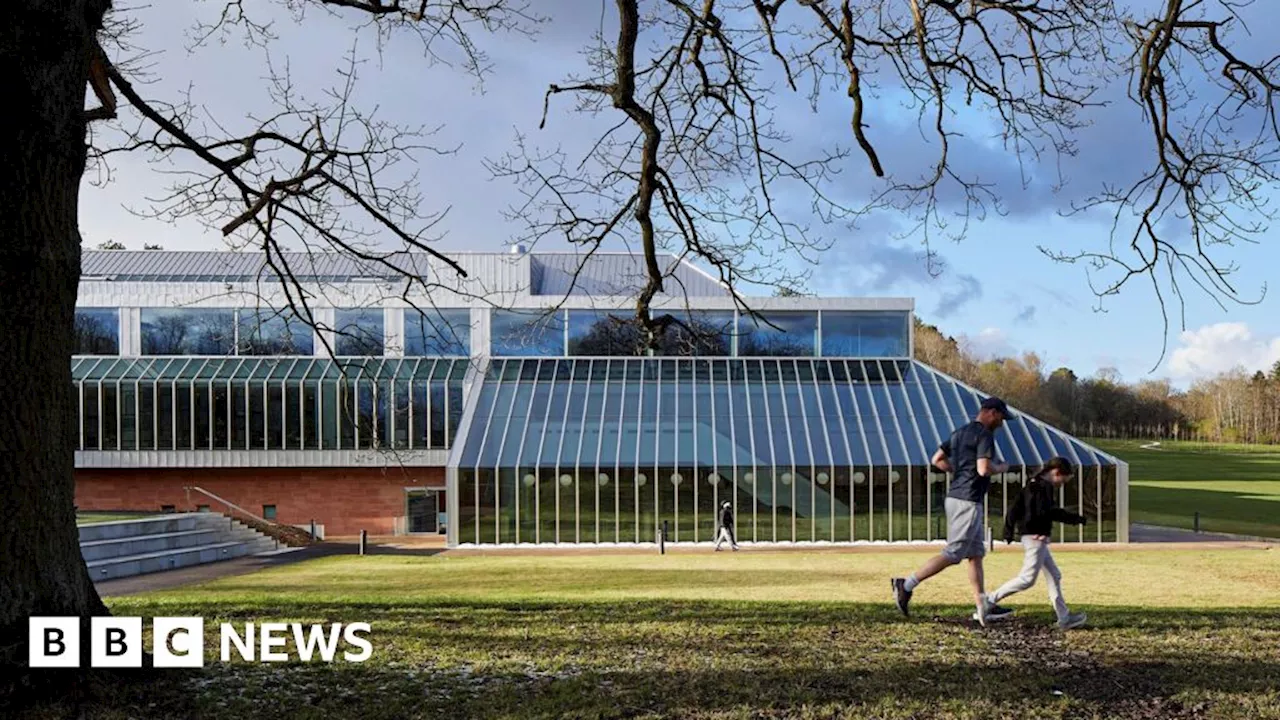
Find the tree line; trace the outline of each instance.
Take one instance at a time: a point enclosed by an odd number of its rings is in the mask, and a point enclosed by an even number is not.
[[[1177,389],[1167,380],[1149,379],[1127,384],[1114,368],[1103,368],[1091,377],[1080,377],[1067,366],[1050,370],[1039,355],[1030,351],[1017,357],[979,358],[964,348],[957,340],[915,318],[915,358],[985,392],[999,395],[1019,409],[1081,437],[1273,444],[1280,443],[1280,360],[1268,372],[1239,369],[1196,381],[1188,390]]]

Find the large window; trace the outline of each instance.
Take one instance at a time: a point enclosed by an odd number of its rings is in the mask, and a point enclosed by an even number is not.
[[[552,357],[565,355],[564,320],[561,311],[523,310],[494,310],[491,314],[491,355],[496,356],[533,356]]]
[[[420,312],[411,307],[404,310],[405,355],[410,357],[423,356],[466,356],[470,354],[470,334],[471,328],[470,311],[466,309],[443,309]]]
[[[290,311],[286,310],[260,309],[245,308],[238,311],[238,352],[242,355],[312,355],[314,350],[314,339],[312,328]]]
[[[614,311],[570,310],[568,316],[568,354],[573,355],[596,356],[634,356],[647,354],[643,332],[633,313],[624,310]],[[732,311],[696,311],[690,314],[681,313],[675,322],[670,323],[659,341],[656,354],[671,356],[727,356],[732,354],[734,315]],[[661,318],[664,311],[655,310],[655,318]]]
[[[756,316],[745,314],[739,318],[739,356],[786,357],[797,357],[812,356],[816,354],[817,326],[817,312],[797,312],[776,311],[765,313],[760,313]]]
[[[335,309],[335,350],[337,356],[383,356],[385,332],[383,310],[379,308],[365,308],[361,309]]]
[[[75,312],[74,328],[76,341],[75,355],[119,355],[119,310],[115,308],[77,308]]]
[[[235,312],[230,309],[153,308],[142,308],[141,313],[141,335],[143,355],[230,355],[234,352]]]
[[[909,317],[907,313],[892,312],[822,311],[822,356],[829,357],[905,357],[909,354]]]

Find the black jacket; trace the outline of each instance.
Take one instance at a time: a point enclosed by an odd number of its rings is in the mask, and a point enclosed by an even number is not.
[[[1011,542],[1018,536],[1051,535],[1053,521],[1081,526],[1087,522],[1084,517],[1058,507],[1056,501],[1056,489],[1049,480],[1036,477],[1029,481],[1015,500],[1005,517],[1004,528],[1004,541]]]
[[[720,526],[732,530],[734,526],[734,517],[731,508],[722,508],[720,515]]]

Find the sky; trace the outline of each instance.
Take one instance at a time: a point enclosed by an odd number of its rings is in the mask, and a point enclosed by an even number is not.
[[[1215,256],[1240,268],[1231,278],[1243,298],[1262,298],[1257,304],[1219,306],[1208,297],[1188,291],[1184,317],[1174,306],[1167,336],[1151,285],[1138,282],[1100,303],[1091,290],[1085,266],[1052,262],[1039,247],[1068,252],[1106,247],[1110,229],[1108,218],[1095,215],[1064,216],[1060,211],[1109,182],[1124,182],[1149,165],[1152,156],[1137,107],[1124,99],[1122,85],[1108,89],[1113,103],[1075,136],[1079,152],[1061,167],[1067,186],[1056,188],[1054,167],[1030,167],[1032,182],[1024,184],[1018,164],[993,136],[995,126],[979,110],[956,108],[952,121],[964,134],[951,140],[961,166],[996,186],[1007,212],[972,223],[963,241],[933,240],[942,272],[932,273],[919,238],[906,233],[902,220],[884,212],[853,227],[828,228],[833,244],[815,266],[791,260],[811,277],[801,290],[826,296],[908,296],[916,298],[917,313],[983,357],[1037,351],[1049,368],[1067,365],[1083,376],[1114,367],[1126,381],[1167,377],[1180,386],[1239,365],[1248,371],[1270,368],[1280,357],[1280,299],[1263,292],[1280,260],[1279,228],[1262,234],[1257,244],[1218,249]],[[431,140],[454,154],[425,154],[416,168],[425,203],[449,212],[440,225],[439,249],[505,251],[521,230],[503,212],[521,200],[513,182],[494,178],[484,163],[510,150],[518,133],[539,150],[580,150],[598,124],[570,112],[568,100],[553,106],[546,129],[539,129],[545,89],[582,67],[581,48],[595,30],[613,34],[612,17],[596,0],[549,0],[536,6],[555,18],[531,38],[507,35],[484,41],[493,67],[481,86],[456,68],[425,62],[420,43],[400,33],[380,45],[370,29],[356,29],[347,17],[312,9],[300,21],[281,9],[284,3],[253,3],[257,19],[275,21],[268,57],[274,67],[287,67],[299,90],[317,92],[334,84],[350,50],[363,60],[356,100],[391,121],[439,128]],[[270,110],[264,52],[233,32],[192,50],[194,25],[217,16],[224,2],[163,2],[125,10],[140,28],[130,41],[147,52],[138,89],[145,98],[173,101],[187,93],[201,111],[232,131],[244,132]],[[168,222],[141,216],[166,187],[165,169],[134,153],[113,157],[109,182],[86,182],[82,191],[81,230],[87,247],[114,239],[135,250],[152,243],[171,249],[221,249],[222,237],[191,220]],[[912,114],[890,86],[869,104],[868,131],[890,171],[909,174],[932,157]],[[848,103],[829,97],[816,113],[803,98],[780,92],[775,99],[778,122],[788,128],[799,151],[848,143]],[[838,196],[856,198],[878,187],[865,162],[855,156],[831,187]],[[1246,19],[1257,28],[1280,20],[1280,7],[1265,2],[1246,9]],[[1233,48],[1256,57],[1267,49],[1265,37],[1239,35]],[[783,212],[809,222],[807,197],[785,196]]]

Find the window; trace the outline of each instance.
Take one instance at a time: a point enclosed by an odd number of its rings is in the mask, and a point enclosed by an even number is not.
[[[142,355],[230,355],[234,352],[235,312],[229,309],[147,308],[142,308],[141,313]]]
[[[337,356],[383,356],[384,350],[385,332],[383,310],[379,308],[366,308],[362,309],[335,309],[335,351]]]
[[[210,506],[206,504],[201,504],[196,507],[197,512],[206,513],[210,511]]]
[[[563,312],[556,311],[550,312],[539,310],[494,310],[491,314],[491,355],[496,356],[529,356],[552,357],[565,355]]]
[[[174,505],[161,505],[161,513],[173,513],[177,510]]]
[[[824,357],[907,357],[909,350],[909,314],[902,312],[822,311],[822,353]]]
[[[739,356],[788,357],[815,356],[817,333],[817,312],[782,312],[774,311],[755,315],[742,315],[739,320]]]
[[[238,352],[242,355],[312,355],[314,348],[313,329],[289,310],[258,309],[246,308],[238,311]]]
[[[262,515],[265,520],[275,521],[277,516],[276,504],[262,505]]]
[[[119,355],[119,311],[115,308],[76,308],[74,321],[75,343],[74,355]]]
[[[470,309],[444,309],[421,312],[409,307],[404,313],[405,356],[466,356],[470,354],[470,334],[471,330]]]
[[[642,330],[633,313],[626,310],[613,311],[571,310],[568,315],[568,351],[570,355],[601,356],[638,356],[647,354]],[[670,325],[659,341],[657,354],[671,356],[729,356],[732,352],[734,315],[732,311],[700,311],[678,317],[679,322]],[[662,311],[655,311],[655,317],[661,317]]]

